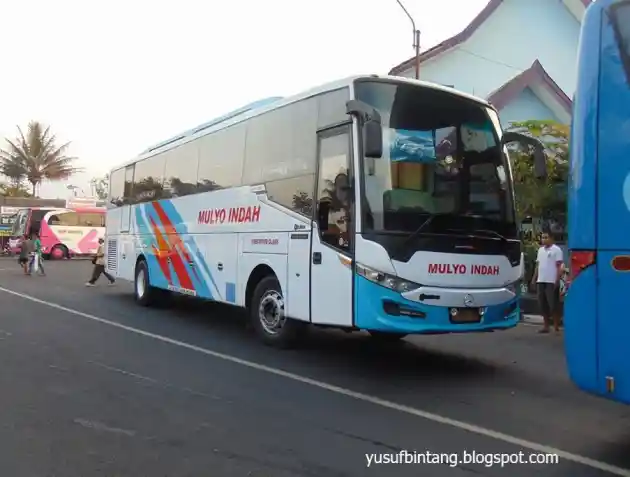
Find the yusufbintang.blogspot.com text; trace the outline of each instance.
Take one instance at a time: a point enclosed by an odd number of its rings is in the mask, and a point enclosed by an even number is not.
[[[550,465],[559,463],[559,458],[557,454],[519,452],[513,453],[483,453],[465,450],[460,452],[448,453],[437,453],[429,451],[421,452],[403,450],[396,453],[380,453],[364,454],[367,467],[382,465],[406,464],[445,465],[452,467],[463,465],[477,464],[486,467],[504,467],[512,465]]]

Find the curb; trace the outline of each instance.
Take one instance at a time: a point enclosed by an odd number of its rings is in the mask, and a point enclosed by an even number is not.
[[[527,314],[523,314],[521,318],[521,323],[529,324],[530,325],[536,325],[540,326],[544,324],[544,320],[542,316],[540,315]]]

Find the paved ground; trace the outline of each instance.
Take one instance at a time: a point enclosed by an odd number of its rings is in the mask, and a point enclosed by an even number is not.
[[[630,412],[624,407],[585,395],[574,389],[566,377],[561,337],[536,335],[537,327],[524,325],[509,332],[479,335],[412,338],[404,346],[378,347],[362,336],[333,332],[315,332],[301,351],[281,351],[262,346],[245,330],[242,318],[227,308],[187,302],[166,309],[148,310],[134,306],[128,284],[108,289],[104,280],[93,290],[82,286],[91,269],[88,262],[47,262],[49,277],[22,277],[14,260],[0,260],[0,413],[0,475],[15,477],[169,476],[350,477],[367,475],[398,476],[543,476],[598,477],[630,474],[630,438]],[[419,464],[366,466],[366,454],[398,454],[402,451],[450,453],[508,453],[549,451],[549,447],[565,451],[557,465],[458,466]]]

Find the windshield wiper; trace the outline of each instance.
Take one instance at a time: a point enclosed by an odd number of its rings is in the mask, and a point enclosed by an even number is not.
[[[392,255],[392,258],[396,258],[399,254],[403,254],[409,244],[420,235],[427,226],[431,224],[436,217],[452,216],[452,214],[444,213],[436,213],[430,215],[421,225],[408,236]],[[444,231],[448,233],[449,229],[446,229]]]
[[[469,230],[463,229],[448,229],[453,232],[464,233],[468,235],[484,234],[498,238],[504,241],[509,241],[506,237],[497,232],[493,230],[485,229],[473,229]]]

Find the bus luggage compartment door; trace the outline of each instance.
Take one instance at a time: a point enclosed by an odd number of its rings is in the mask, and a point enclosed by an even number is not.
[[[603,251],[599,250],[597,258],[598,320],[597,324],[598,374],[598,388],[599,392],[612,398],[630,404],[630,368],[627,364],[627,350],[630,343],[630,320],[628,313],[627,293],[630,288],[630,251]]]

